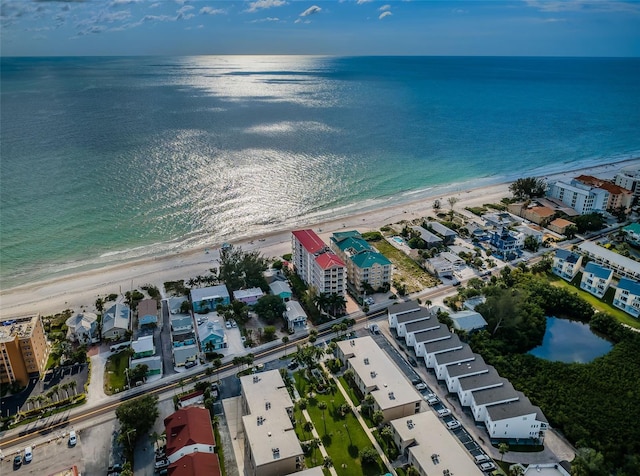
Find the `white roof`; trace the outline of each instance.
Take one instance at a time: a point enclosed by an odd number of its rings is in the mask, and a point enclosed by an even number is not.
[[[128,307],[122,303],[117,303],[103,314],[102,325],[102,332],[104,333],[115,328],[127,330],[129,329],[129,321],[130,311]]]
[[[292,291],[288,283],[284,281],[273,281],[269,286],[271,290],[271,291],[274,295],[278,295],[282,293],[287,293],[291,294],[293,292]]]
[[[131,346],[135,354],[151,351],[154,351],[153,335],[150,335],[141,337],[131,343]]]
[[[89,313],[80,313],[67,319],[65,323],[68,328],[72,329],[76,332],[81,329],[83,329],[86,331],[90,331],[94,325],[97,319],[97,315],[93,313],[87,312]]]
[[[213,300],[219,298],[230,298],[226,285],[222,284],[221,285],[192,289],[190,293],[192,302],[199,302],[205,300]]]
[[[201,343],[208,337],[211,335],[218,335],[224,339],[224,330],[220,324],[219,318],[217,314],[210,315],[206,319],[198,321],[198,336]]]
[[[306,313],[298,301],[288,301],[286,304],[286,309],[285,313],[287,318],[289,321],[294,320],[300,318],[307,318]]]
[[[586,241],[577,246],[581,251],[593,254],[599,256],[610,263],[614,263],[619,266],[635,273],[640,273],[640,262],[638,262],[602,247],[591,241]]]
[[[261,288],[257,287],[247,289],[237,290],[233,292],[234,299],[238,300],[246,298],[257,297],[265,295]]]

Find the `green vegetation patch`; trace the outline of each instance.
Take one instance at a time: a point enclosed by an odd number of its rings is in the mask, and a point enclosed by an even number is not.
[[[126,376],[125,371],[128,367],[128,363],[131,350],[127,349],[115,354],[108,358],[105,366],[104,381],[104,389],[106,394],[111,395],[119,391],[124,390],[126,383]]]

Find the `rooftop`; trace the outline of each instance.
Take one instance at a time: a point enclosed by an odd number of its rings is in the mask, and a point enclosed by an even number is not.
[[[638,296],[640,296],[640,283],[627,278],[621,278],[618,284],[617,288],[619,289],[628,291],[631,294]]]
[[[566,227],[571,225],[575,225],[574,223],[570,221],[563,218],[557,218],[550,222],[550,225],[553,225],[559,228],[561,228]]]
[[[502,384],[502,379],[493,366],[488,366],[488,372],[480,374],[461,377],[458,382],[461,389],[465,391],[491,386],[496,386]]]
[[[15,338],[26,338],[30,337],[35,326],[39,318],[39,315],[31,315],[29,316],[25,316],[10,318],[6,318],[0,319],[0,342],[11,340]]]
[[[444,474],[447,469],[451,475],[479,476],[483,474],[454,436],[433,412],[428,411],[390,421],[391,425],[401,441],[403,446],[409,446],[408,450],[423,469],[429,475]]]
[[[623,228],[623,230],[627,232],[631,232],[636,234],[640,234],[640,223],[631,223]]]
[[[398,316],[396,319],[398,323],[409,323],[426,319],[428,319],[432,316],[429,310],[425,308],[419,308],[414,311],[405,313]]]
[[[130,309],[124,303],[116,303],[103,314],[102,323],[102,332],[104,333],[114,328],[125,329],[129,329]]]
[[[602,259],[638,274],[640,274],[640,263],[604,248],[591,241],[585,241],[578,246],[579,251],[592,254],[601,257]]]
[[[140,337],[136,340],[132,341],[131,346],[133,350],[136,354],[152,351],[154,351],[154,344],[153,335],[144,336]]]
[[[612,276],[613,272],[612,270],[605,267],[599,265],[593,262],[588,262],[584,269],[585,273],[589,273],[600,279],[608,279]]]
[[[449,236],[457,236],[457,233],[444,225],[437,221],[430,221],[426,224],[431,227],[431,229],[437,233],[446,237]]]
[[[421,308],[418,302],[414,300],[409,300],[411,301],[406,301],[393,304],[389,306],[388,311],[389,315],[401,313],[408,312],[412,310],[417,310]]]
[[[284,281],[273,281],[269,286],[271,291],[274,295],[278,295],[283,293],[287,293],[291,294],[293,292],[292,291],[288,283]]]
[[[223,298],[229,299],[230,297],[229,293],[225,284],[222,284],[208,287],[191,289],[190,293],[192,302],[196,303],[202,301],[206,300],[225,299]]]
[[[264,294],[261,288],[257,287],[253,287],[255,288],[244,289],[233,291],[234,299],[238,300],[246,298],[250,298],[258,296],[263,296]]]
[[[447,327],[443,325],[438,325],[440,326],[434,328],[425,330],[414,334],[415,342],[418,343],[427,342],[435,340],[439,340],[447,337],[451,335],[451,333]]]
[[[432,233],[424,228],[420,226],[411,226],[412,229],[420,234],[420,237],[427,243],[442,243],[442,238]]]
[[[484,361],[482,357],[478,354],[474,354],[475,359],[473,361],[469,361],[448,366],[447,371],[450,378],[459,377],[466,375],[470,375],[475,374],[484,373],[488,371],[489,367]]]
[[[137,310],[138,316],[141,317],[148,315],[157,316],[158,310],[157,305],[157,301],[154,299],[143,299],[138,303]]]
[[[340,239],[335,239],[332,236],[331,240],[343,251],[348,251],[352,254],[356,254],[364,251],[371,250],[371,247],[367,241],[361,238],[359,234],[356,236],[351,236]]]
[[[556,258],[563,260],[567,262],[575,264],[579,260],[580,256],[580,255],[571,252],[567,250],[561,249],[557,249],[555,253]]]
[[[501,378],[502,385],[489,388],[476,390],[472,391],[474,402],[478,405],[485,405],[512,399],[514,400],[518,398],[516,391],[511,383],[507,379]]]
[[[524,396],[516,401],[487,406],[487,411],[489,416],[492,421],[497,421],[535,414],[538,421],[549,423],[539,407],[532,405],[528,398]]]
[[[188,407],[178,410],[169,416],[164,421],[167,441],[166,446],[166,452],[168,457],[183,447],[194,444],[201,444],[215,446],[215,440],[210,415],[208,410],[200,407]]]
[[[291,232],[309,254],[315,254],[325,249],[327,246],[318,236],[313,230],[309,229],[302,230],[298,230]]]
[[[453,320],[453,324],[455,328],[467,331],[469,331],[486,328],[487,322],[480,313],[473,311],[461,311],[450,315],[451,319]]]
[[[474,355],[472,351],[468,345],[464,345],[461,349],[450,350],[452,351],[436,354],[435,357],[435,365],[454,365],[458,362],[466,360],[473,359]]]
[[[194,476],[205,475],[215,476],[221,474],[220,464],[217,454],[213,453],[193,452],[182,457],[168,467],[168,476]]]
[[[457,334],[451,334],[451,338],[425,343],[424,346],[426,354],[441,352],[454,349],[461,348],[462,344]]]
[[[362,269],[370,268],[375,265],[384,266],[390,266],[391,262],[385,256],[378,252],[374,251],[368,250],[359,253],[351,257],[352,262],[357,266]]]
[[[339,256],[334,253],[329,251],[321,254],[315,258],[316,263],[324,270],[330,269],[336,267],[345,267],[345,263],[341,260]]]

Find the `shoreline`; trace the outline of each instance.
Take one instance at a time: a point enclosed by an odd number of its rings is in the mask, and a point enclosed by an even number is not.
[[[37,313],[46,315],[58,312],[68,308],[78,312],[83,305],[85,309],[93,309],[96,298],[111,293],[119,293],[148,284],[161,288],[163,282],[189,278],[207,272],[218,256],[217,249],[222,243],[208,246],[199,246],[188,250],[134,259],[128,262],[107,265],[38,281],[22,284],[0,291],[0,317],[6,317]],[[357,211],[328,219],[310,220],[303,226],[290,226],[252,237],[246,237],[232,243],[247,251],[259,250],[266,258],[278,257],[291,252],[290,233],[294,229],[313,228],[326,243],[332,232],[344,229],[357,229],[362,232],[377,229],[388,224],[433,214],[432,201],[438,198],[442,203],[442,210],[448,209],[447,198],[453,196],[459,199],[453,209],[460,209],[495,202],[509,195],[508,187],[513,181],[507,181],[459,190],[446,190],[456,184],[445,185],[426,191],[427,195],[390,205]],[[611,163],[574,168],[545,175],[546,179],[572,178],[581,173],[609,179],[623,168],[632,165],[640,166],[640,156]]]

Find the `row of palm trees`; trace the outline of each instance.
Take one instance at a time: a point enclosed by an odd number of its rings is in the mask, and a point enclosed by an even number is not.
[[[53,386],[44,394],[33,395],[29,396],[25,402],[28,410],[33,410],[37,408],[40,409],[53,403],[56,403],[62,400],[67,399],[77,394],[77,383],[75,380],[66,383]],[[61,397],[64,391],[64,398]],[[32,408],[28,408],[30,404]]]
[[[345,314],[347,302],[343,295],[335,293],[320,293],[313,297],[313,301],[319,310],[335,318],[336,316]]]

